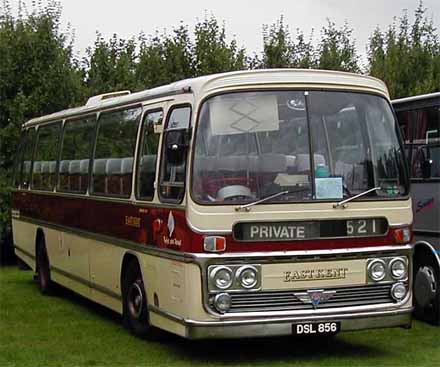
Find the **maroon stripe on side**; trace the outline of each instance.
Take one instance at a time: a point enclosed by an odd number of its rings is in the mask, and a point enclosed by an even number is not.
[[[13,195],[13,208],[19,210],[21,216],[54,224],[107,236],[140,244],[162,248],[168,248],[184,252],[202,253],[204,235],[195,232],[190,229],[186,221],[184,208],[158,208],[135,205],[129,202],[116,202],[84,197],[71,197],[25,191],[15,191]],[[226,252],[256,252],[335,249],[386,246],[395,244],[391,227],[386,236],[362,238],[332,239],[296,241],[268,242],[239,242],[234,240],[231,235],[225,236],[227,240]]]

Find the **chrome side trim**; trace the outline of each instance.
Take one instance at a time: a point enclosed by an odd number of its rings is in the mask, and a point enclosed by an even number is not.
[[[123,297],[119,294],[105,287],[103,287],[99,285],[81,277],[74,275],[59,268],[54,266],[50,266],[50,270],[74,281],[81,284],[98,291],[102,293],[119,301],[121,301]]]
[[[291,259],[296,259],[300,257],[320,257],[318,258],[336,256],[351,256],[355,255],[357,257],[370,253],[380,254],[381,253],[407,251],[412,251],[412,245],[390,245],[388,246],[367,247],[335,249],[317,250],[284,251],[260,252],[248,252],[215,254],[201,253],[194,253],[190,255],[198,261],[219,259],[222,261],[226,259],[230,260],[237,259],[244,261],[251,259],[266,258],[270,257],[272,263],[273,258],[286,258],[291,257]]]
[[[26,256],[32,259],[33,260],[37,259],[36,258],[35,255],[32,254],[18,246],[14,244],[14,248],[19,252],[20,252]]]
[[[186,319],[171,312],[166,311],[161,308],[156,306],[152,304],[148,304],[148,311],[157,314],[170,320],[176,322],[180,324],[185,325],[187,324],[187,319]]]

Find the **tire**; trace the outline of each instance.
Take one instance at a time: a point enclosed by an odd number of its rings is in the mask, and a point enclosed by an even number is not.
[[[128,264],[124,272],[123,281],[123,317],[125,326],[136,336],[143,339],[152,337],[153,332],[153,328],[150,324],[146,297],[144,284],[138,262],[135,260],[131,260]]]
[[[440,270],[433,258],[426,258],[423,262],[416,265],[414,285],[414,303],[415,309],[414,314],[417,319],[436,325],[440,325]]]
[[[51,295],[53,288],[53,284],[51,280],[49,260],[48,257],[46,247],[44,240],[40,240],[37,249],[37,278],[38,284],[40,291],[43,295]]]

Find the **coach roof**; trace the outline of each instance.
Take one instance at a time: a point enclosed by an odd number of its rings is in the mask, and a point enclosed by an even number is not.
[[[138,92],[99,100],[92,96],[94,103],[61,111],[48,115],[29,120],[24,126],[28,126],[46,122],[60,120],[114,107],[185,93],[191,92],[197,97],[203,97],[204,95],[229,88],[254,88],[258,86],[274,85],[279,86],[295,85],[295,87],[310,88],[314,86],[347,89],[361,89],[367,91],[372,91],[388,97],[388,92],[384,83],[378,79],[372,77],[343,72],[323,70],[291,69],[261,69],[257,70],[239,71],[208,75],[179,81],[166,85]]]

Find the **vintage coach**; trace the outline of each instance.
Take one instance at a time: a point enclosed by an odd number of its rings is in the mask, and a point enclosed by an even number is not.
[[[408,179],[402,146],[385,84],[374,78],[340,72],[300,70],[261,70],[227,73],[196,78],[137,93],[117,92],[91,98],[86,105],[25,122],[17,157],[13,199],[13,228],[16,254],[37,272],[42,293],[49,292],[54,281],[122,314],[128,327],[137,335],[144,336],[157,327],[188,338],[219,338],[303,334],[334,334],[342,330],[411,326],[412,296],[411,228],[412,216]]]

